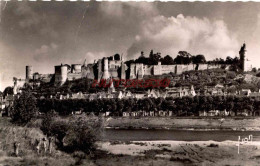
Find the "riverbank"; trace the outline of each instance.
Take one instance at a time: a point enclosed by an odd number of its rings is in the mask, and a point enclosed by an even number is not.
[[[191,118],[187,117],[183,118],[175,117],[142,117],[138,118],[132,117],[107,117],[106,120],[105,128],[126,129],[170,129],[179,130],[177,129],[186,130],[227,130],[250,131],[260,131],[260,118],[244,117],[236,117],[218,118],[214,117],[200,118],[191,117]]]
[[[95,154],[95,158],[90,158],[82,159],[81,165],[98,166],[98,165],[117,166],[131,166],[136,165],[140,166],[159,165],[169,166],[172,165],[247,165],[260,165],[260,142],[253,141],[252,143],[248,143],[240,146],[240,154],[237,154],[237,146],[235,141],[224,141],[220,142],[210,141],[169,141],[103,141],[97,142],[98,150]],[[0,118],[0,165],[74,165],[78,159],[71,154],[67,154],[58,150],[54,150],[52,154],[38,155],[30,143],[35,139],[39,139],[43,137],[42,133],[38,128],[26,127],[22,127],[11,124],[7,118]],[[18,156],[13,155],[13,141],[20,142],[20,152]],[[109,119],[106,120],[106,125],[108,125]]]
[[[123,156],[140,157],[144,159],[143,164],[140,161],[140,165],[145,165],[148,161],[147,159],[151,159],[155,161],[154,166],[156,163],[156,161],[160,161],[160,165],[253,165],[260,165],[260,142],[254,142],[246,143],[240,146],[240,152],[238,155],[238,147],[236,146],[237,142],[233,141],[216,142],[214,141],[197,141],[193,142],[175,141],[143,141],[121,142],[99,142],[99,148],[111,154],[119,156]]]

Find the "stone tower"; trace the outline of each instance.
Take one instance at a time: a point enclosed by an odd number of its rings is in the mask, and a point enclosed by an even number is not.
[[[28,80],[33,78],[33,70],[32,66],[26,66],[26,79]]]
[[[66,65],[61,65],[61,84],[64,84],[66,82],[67,78],[67,72],[68,70]]]
[[[60,64],[62,65],[55,66],[55,82],[56,84],[60,84],[61,85],[65,83],[67,79],[68,68],[67,65]]]
[[[109,79],[108,65],[108,60],[106,57],[104,60],[104,68],[103,79]]]

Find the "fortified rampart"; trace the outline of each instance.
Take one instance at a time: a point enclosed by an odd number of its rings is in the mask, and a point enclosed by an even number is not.
[[[221,65],[217,65],[201,64],[195,64],[183,65],[179,64],[175,65],[161,65],[160,61],[158,64],[159,65],[152,65],[150,66],[141,64],[133,63],[130,66],[130,79],[142,78],[145,74],[145,76],[155,75],[159,75],[172,73],[177,74],[182,74],[183,72],[195,70],[201,70],[212,69],[221,68]]]
[[[72,64],[71,67],[71,73],[81,73],[81,64]]]
[[[100,59],[91,64],[86,65],[86,60],[83,65],[79,64],[72,64],[70,68],[70,66],[66,64],[66,65],[55,66],[55,81],[56,85],[57,83],[62,84],[66,82],[66,80],[73,80],[87,77],[87,78],[100,80],[101,79],[119,78],[124,79],[126,78],[126,66],[122,60],[120,59],[115,60],[114,57],[110,58],[105,57],[107,58]]]
[[[66,80],[71,80],[78,79],[86,77],[92,79],[109,79],[111,78],[116,79],[120,78],[121,79],[126,79],[126,71],[128,71],[127,67],[123,60],[123,56],[119,57],[115,55],[110,57],[105,57],[96,61],[96,59],[93,64],[87,64],[85,59],[83,66],[82,64],[63,65],[55,66],[55,83],[59,83],[62,84],[66,82]],[[146,65],[142,63],[130,63],[130,74],[129,79],[141,79],[145,76],[149,76],[167,74],[172,73],[177,74],[181,74],[186,71],[199,70],[214,69],[221,68],[221,64],[192,64],[184,65],[180,64],[170,65],[162,65],[160,61],[157,65]],[[241,66],[244,71],[248,71],[252,70],[252,66],[247,59],[245,61],[246,51],[246,46],[244,43],[239,52],[240,56],[240,60]],[[53,77],[50,74],[46,76],[43,75],[38,73],[33,73],[33,69],[32,66],[26,66],[26,80],[32,79],[36,80],[38,79],[42,79],[46,77],[45,80],[51,79]],[[227,68],[231,65],[226,65]]]

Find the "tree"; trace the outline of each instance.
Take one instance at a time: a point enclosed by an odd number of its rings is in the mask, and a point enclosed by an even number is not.
[[[114,55],[114,60],[120,60],[120,55],[118,53]]]
[[[205,59],[204,55],[198,54],[200,55],[194,56],[192,56],[192,63],[195,64],[199,64],[206,63],[206,59]]]
[[[37,109],[36,105],[37,103],[36,99],[31,92],[28,92],[24,91],[19,98],[15,98],[14,102],[14,106],[10,111],[10,115],[13,122],[20,124],[25,124],[28,122],[36,115]]]
[[[233,58],[229,56],[227,56],[226,59],[226,64],[233,64]]]
[[[9,86],[8,87],[7,86],[3,92],[3,96],[6,97],[9,93],[9,95],[13,95],[13,88]]]
[[[63,146],[65,150],[69,152],[82,151],[86,153],[86,154],[90,154],[92,152],[96,149],[96,145],[95,142],[96,142],[98,137],[97,137],[100,133],[103,123],[99,118],[97,122],[96,120],[89,122],[88,123],[89,119],[79,118],[72,122],[68,125],[68,129],[63,139]]]
[[[172,57],[168,55],[167,55],[163,58],[162,59],[161,63],[162,61],[162,65],[173,65],[174,63],[174,61]]]
[[[157,65],[159,61],[161,58],[161,53],[157,52],[159,53],[153,54],[153,50],[151,50],[148,61],[148,65]]]
[[[27,83],[25,83],[23,87],[23,90],[26,91],[31,91],[33,89],[31,85]]]
[[[254,67],[252,70],[252,72],[256,73],[257,71],[258,70]]]
[[[191,54],[185,51],[179,51],[177,56],[174,60],[174,63],[177,64],[190,64],[191,62],[191,58],[192,60],[191,56],[192,58]]]
[[[260,77],[260,72],[255,75],[258,77]]]

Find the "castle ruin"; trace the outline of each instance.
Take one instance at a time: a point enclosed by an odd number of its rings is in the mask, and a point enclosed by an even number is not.
[[[173,73],[178,75],[183,73],[183,72],[195,70],[203,70],[221,68],[221,64],[191,64],[183,65],[185,64],[163,65],[159,61],[157,65],[148,65],[141,63],[131,63],[128,68],[123,59],[123,57],[118,54],[100,59],[91,64],[87,64],[85,59],[84,64],[72,64],[70,65],[66,64],[62,64],[55,67],[55,71],[54,75],[48,74],[50,75],[41,75],[37,73],[33,74],[33,70],[32,66],[26,66],[26,80],[33,79],[37,79],[41,78],[46,77],[50,78],[52,76],[56,85],[63,85],[68,79],[69,81],[82,78],[97,79],[95,80],[105,79],[107,80],[112,78],[115,79],[143,79],[144,76],[156,76]],[[246,53],[246,46],[244,43],[239,51],[241,67],[244,71],[248,71],[252,70],[252,66],[248,64],[248,60],[245,59]],[[143,53],[140,54],[143,56]]]

